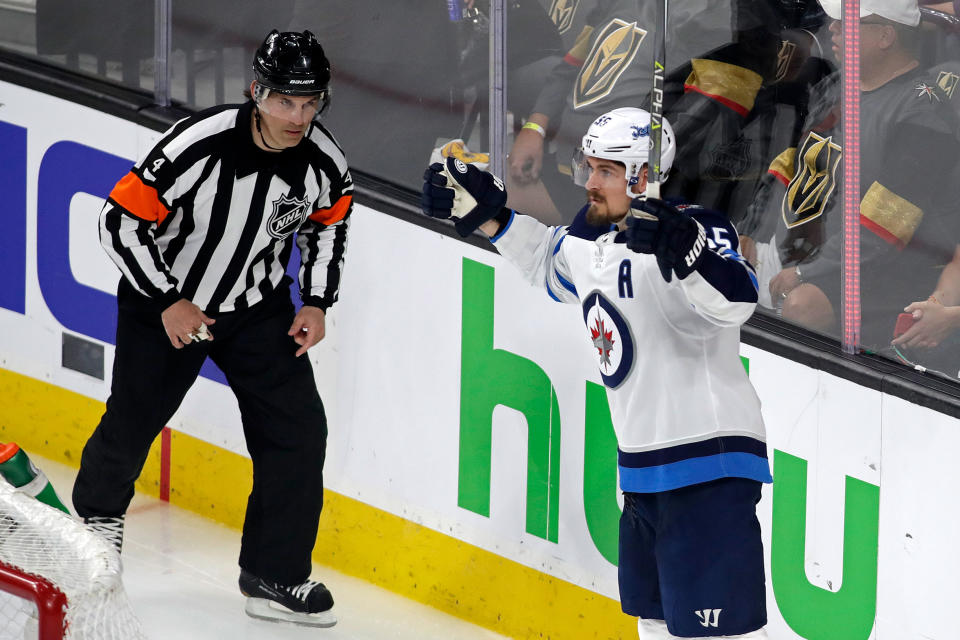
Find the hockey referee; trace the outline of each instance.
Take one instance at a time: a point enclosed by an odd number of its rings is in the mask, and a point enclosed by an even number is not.
[[[253,462],[253,488],[248,500],[240,553],[240,589],[247,597],[246,612],[253,617],[317,626],[335,625],[332,596],[324,585],[308,580],[323,496],[322,470],[327,438],[326,418],[309,359],[300,357],[325,336],[325,312],[338,298],[354,186],[341,147],[317,118],[330,104],[330,66],[321,46],[310,31],[280,33],[274,29],[255,53],[249,101],[210,108],[175,124],[113,189],[100,216],[100,239],[105,250],[122,272],[118,293],[118,322],[111,394],[101,421],[85,446],[73,494],[74,509],[93,528],[121,547],[125,514],[152,442],[179,406],[208,355],[225,374],[238,401],[247,447]],[[299,286],[303,306],[296,314],[288,291],[292,280],[285,274],[295,238],[300,253]]]

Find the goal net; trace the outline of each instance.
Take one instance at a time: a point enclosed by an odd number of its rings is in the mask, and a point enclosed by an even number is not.
[[[122,584],[120,556],[109,543],[66,514],[40,502],[0,479],[0,640],[44,640],[65,639],[74,640],[145,639],[142,629],[131,608]]]

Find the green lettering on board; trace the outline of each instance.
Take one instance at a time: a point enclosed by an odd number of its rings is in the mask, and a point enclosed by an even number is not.
[[[617,479],[617,441],[611,418],[605,387],[588,381],[586,387],[584,446],[584,483],[583,490],[584,512],[589,533],[595,546],[604,558],[614,565],[618,565],[618,545],[620,509],[617,499],[618,492]]]
[[[775,449],[771,544],[771,577],[774,594],[781,614],[791,629],[807,640],[866,640],[870,636],[876,616],[879,517],[879,486],[847,476],[845,491],[842,582],[839,591],[831,592],[812,585],[807,579],[804,567],[805,553],[807,495],[807,461]]]
[[[464,258],[462,279],[461,389],[458,506],[489,518],[491,465],[492,417],[495,406],[502,405],[523,413],[527,424],[526,532],[553,542],[558,541],[561,419],[556,394],[549,377],[538,365],[527,359],[505,350],[493,348],[494,322],[494,268]]]

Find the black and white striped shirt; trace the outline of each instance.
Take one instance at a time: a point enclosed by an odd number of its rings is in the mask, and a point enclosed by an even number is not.
[[[326,309],[338,298],[354,186],[342,150],[325,127],[315,122],[298,145],[280,152],[265,152],[254,145],[250,126],[253,103],[226,105],[205,110],[174,125],[113,189],[100,215],[100,242],[126,278],[141,293],[155,300],[161,309],[184,297],[210,314],[249,308],[281,285],[291,252],[294,232],[301,255],[299,282],[303,303]]]

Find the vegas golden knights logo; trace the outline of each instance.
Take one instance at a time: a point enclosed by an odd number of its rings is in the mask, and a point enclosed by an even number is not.
[[[834,142],[832,136],[822,137],[811,131],[796,155],[799,162],[796,174],[788,185],[782,204],[782,215],[787,228],[793,228],[821,216],[836,185],[836,173],[842,154],[842,148]]]
[[[960,79],[959,75],[946,71],[941,71],[938,76],[937,80],[937,84],[945,93],[948,99],[952,99],[955,90]]]
[[[574,91],[574,107],[579,108],[593,103],[609,95],[620,77],[633,60],[648,31],[638,27],[636,22],[628,23],[619,19],[613,19],[596,38],[595,43],[578,76]]]
[[[789,40],[782,40],[778,55],[776,76],[775,81],[780,82],[787,76],[788,72],[791,68],[797,49],[797,45]]]
[[[557,30],[561,35],[567,32],[571,28],[575,14],[580,3],[580,0],[553,0],[549,12],[550,18],[556,26]]]

